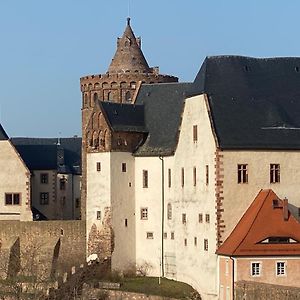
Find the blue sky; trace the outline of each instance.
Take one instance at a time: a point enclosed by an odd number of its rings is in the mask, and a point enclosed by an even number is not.
[[[81,96],[79,88],[79,78],[84,75],[105,73],[115,51],[117,37],[121,36],[125,27],[128,10],[128,0],[0,0],[0,34],[1,38],[0,51],[0,121],[10,136],[34,136],[45,137],[81,135]],[[130,13],[135,34],[142,37],[142,49],[150,66],[160,66],[161,72],[178,76],[181,81],[192,81],[200,67],[205,56],[227,54],[234,54],[261,57],[284,56],[300,56],[299,21],[300,1],[296,0],[283,1],[271,0],[159,0],[131,0]]]

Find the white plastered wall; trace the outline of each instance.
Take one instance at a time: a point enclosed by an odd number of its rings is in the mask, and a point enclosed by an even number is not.
[[[13,146],[8,139],[4,141],[0,141],[0,210],[0,220],[17,220],[28,221],[32,220],[32,215],[30,207],[30,175],[29,171]],[[5,205],[5,193],[20,193],[21,197],[20,201],[20,205]]]
[[[215,212],[215,153],[216,149],[204,96],[202,95],[186,99],[182,120],[178,145],[174,157],[164,157],[165,197],[165,213],[164,232],[168,233],[164,243],[164,266],[165,276],[191,284],[200,292],[204,299],[215,299],[217,295],[217,258],[215,254],[216,249]],[[159,263],[161,259],[161,205],[162,201],[161,188],[161,160],[157,157],[136,157],[136,210],[137,232],[137,263],[144,261],[153,264],[152,275],[159,275],[160,271]],[[142,188],[142,169],[148,170],[149,176],[149,188]],[[143,207],[148,207],[148,220],[141,220],[139,210]],[[167,220],[167,206],[170,202],[172,206],[172,220]],[[193,141],[193,125],[197,125],[198,137],[197,143]],[[172,186],[168,188],[168,171],[170,167],[172,178]],[[209,165],[209,184],[206,186],[206,165]],[[196,187],[193,181],[193,170],[195,166],[197,171]],[[154,239],[146,239],[146,232],[154,232]],[[181,171],[184,167],[184,187],[181,186]],[[204,239],[208,239],[208,251],[204,251]],[[210,223],[205,223],[205,214],[210,214]],[[186,214],[187,224],[182,223],[182,213]],[[203,223],[199,223],[199,213],[203,213]],[[171,232],[174,232],[174,240],[171,240]],[[193,243],[197,237],[197,246]],[[185,247],[185,238],[187,243]]]

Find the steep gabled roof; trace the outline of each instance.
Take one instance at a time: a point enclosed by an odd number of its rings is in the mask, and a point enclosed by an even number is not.
[[[0,140],[8,140],[9,138],[1,124],[0,125]]]
[[[62,173],[66,173],[81,174],[81,138],[76,137],[68,138],[27,138],[17,137],[15,138],[10,138],[13,144],[23,159],[29,170],[57,170]],[[59,156],[63,159],[60,162]]]
[[[145,107],[145,121],[146,127],[149,133],[145,143],[139,147],[135,154],[137,156],[142,156],[173,155],[177,146],[178,132],[180,126],[185,96],[191,85],[191,83],[161,83],[159,84],[143,84],[137,95],[136,104],[143,104]]]
[[[108,73],[115,73],[136,72],[147,73],[151,71],[147,62],[144,56],[140,46],[140,40],[137,40],[130,25],[130,17],[127,20],[127,25],[124,32],[122,37],[118,39],[117,48],[116,52],[108,69]]]
[[[125,104],[110,102],[100,102],[99,100],[99,104],[102,108],[102,110],[108,122],[110,127],[115,131],[139,132],[147,132],[145,127],[144,112],[144,105],[139,105]]]
[[[236,56],[217,56],[206,58],[194,82],[189,95],[193,96],[206,93],[209,101],[213,124],[221,149],[300,149],[300,58],[296,57],[284,58],[255,58]]]
[[[300,255],[300,224],[292,214],[286,209],[286,220],[285,217],[285,208],[284,201],[280,200],[272,190],[261,190],[229,236],[217,251],[217,254],[233,256],[256,256],[265,255],[269,256],[280,255]],[[269,238],[289,238],[298,242],[284,243],[270,243],[264,242]]]

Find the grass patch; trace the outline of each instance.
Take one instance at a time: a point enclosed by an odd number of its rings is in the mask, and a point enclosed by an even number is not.
[[[156,295],[160,296],[180,299],[184,299],[190,297],[196,291],[192,287],[184,283],[164,278],[161,279],[161,283],[160,285],[157,277],[135,277],[131,278],[123,278],[121,282],[121,290],[131,292],[141,293],[149,295]]]

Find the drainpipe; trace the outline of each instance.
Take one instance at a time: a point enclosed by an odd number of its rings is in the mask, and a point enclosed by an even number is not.
[[[162,162],[161,167],[161,177],[162,183],[161,190],[162,188],[161,194],[162,194],[161,198],[162,202],[162,214],[161,219],[162,217],[161,234],[161,255],[162,277],[164,277],[164,158],[163,156],[159,156],[159,158],[161,161]]]
[[[232,262],[232,277],[231,275],[232,279],[232,286],[231,299],[234,299],[234,291],[235,275],[235,259],[232,257],[230,257],[230,259]]]
[[[74,209],[75,211],[74,206],[74,199],[75,201],[74,196],[74,177],[73,172],[71,177],[72,179],[72,184],[71,188],[72,188],[71,192],[72,206],[72,220],[76,219],[75,218],[75,214]]]

